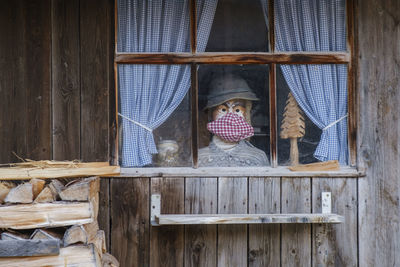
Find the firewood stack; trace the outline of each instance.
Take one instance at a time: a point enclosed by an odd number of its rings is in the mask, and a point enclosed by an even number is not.
[[[73,179],[69,178],[57,179],[43,179],[33,178],[26,182],[0,181],[0,266],[71,266],[116,267],[120,265],[114,257],[106,252],[105,231],[100,230],[97,222],[100,181],[99,177]]]

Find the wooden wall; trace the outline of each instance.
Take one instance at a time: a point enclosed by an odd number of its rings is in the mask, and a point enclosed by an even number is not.
[[[359,42],[359,77],[357,86],[360,94],[359,147],[359,165],[365,167],[367,171],[367,177],[359,179],[359,250],[360,266],[400,266],[400,209],[399,205],[400,191],[400,38],[400,1],[396,0],[381,1],[377,0],[359,1],[359,17],[358,22]]]
[[[14,0],[12,1],[1,1],[0,16],[0,143],[0,163],[19,161],[13,152],[22,158],[67,160],[80,159],[86,161],[108,161],[111,149],[109,140],[112,136],[112,122],[110,110],[114,110],[114,74],[113,67],[114,45],[114,0]],[[101,185],[102,191],[102,213],[99,218],[103,228],[108,229],[109,221],[107,210],[108,202],[109,180],[104,180]]]
[[[109,250],[120,260],[122,266],[372,266],[397,266],[400,261],[399,199],[400,195],[399,167],[400,99],[400,2],[396,0],[357,0],[357,46],[359,106],[358,165],[366,169],[367,177],[357,178],[216,177],[212,178],[115,178],[102,180],[100,226],[106,230]],[[16,0],[2,2],[0,13],[0,145],[0,162],[18,161],[13,152],[23,158],[40,159],[81,159],[87,161],[107,161],[113,148],[109,144],[114,132],[112,125],[114,96],[113,76],[114,0]],[[149,203],[151,193],[162,193],[162,213],[206,213],[319,212],[321,191],[332,191],[333,211],[345,216],[345,224],[331,226],[315,225],[181,226],[154,228],[149,225]]]

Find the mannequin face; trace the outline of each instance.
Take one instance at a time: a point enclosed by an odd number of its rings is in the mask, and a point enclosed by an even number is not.
[[[244,120],[246,117],[246,108],[245,101],[243,100],[238,99],[234,99],[226,102],[214,108],[213,112],[212,113],[212,117],[213,121],[214,121],[220,118],[229,113],[232,113],[237,115],[243,118]]]

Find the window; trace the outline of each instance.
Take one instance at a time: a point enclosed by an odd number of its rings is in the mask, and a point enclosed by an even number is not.
[[[118,95],[119,154],[120,164],[124,167],[158,166],[162,167],[243,166],[275,166],[338,159],[342,165],[355,165],[355,130],[352,55],[352,1],[288,0],[181,0],[177,1],[167,0],[142,1],[138,0],[117,0],[117,38],[115,63],[117,71]]]

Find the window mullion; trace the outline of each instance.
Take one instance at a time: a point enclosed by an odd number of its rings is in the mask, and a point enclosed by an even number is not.
[[[192,149],[192,153],[193,167],[196,168],[198,167],[198,79],[197,64],[192,63],[194,64],[191,64],[191,127]]]
[[[269,102],[270,110],[269,108],[270,126],[270,144],[271,166],[276,168],[278,164],[277,159],[278,155],[277,154],[277,122],[276,99],[276,63],[271,63],[269,70]],[[268,31],[269,29],[269,49],[271,53],[275,53],[275,35],[274,12],[274,0],[270,0],[268,10],[269,26]]]
[[[197,64],[192,62],[191,67],[191,140],[191,144],[193,167],[196,168],[198,167],[198,79]],[[190,31],[191,49],[191,53],[195,54],[197,50],[197,29],[196,6],[196,0],[190,0]]]
[[[190,34],[191,46],[191,50],[192,54],[195,54],[197,50],[197,27],[196,4],[196,0],[190,0]]]
[[[346,11],[347,33],[347,49],[350,53],[351,59],[348,64],[348,123],[348,142],[350,155],[349,162],[351,166],[356,166],[356,157],[357,147],[356,149],[357,142],[356,138],[357,130],[357,118],[356,120],[357,112],[357,97],[356,90],[354,74],[355,75],[354,67],[356,59],[354,51],[354,4],[353,0],[346,0]]]

